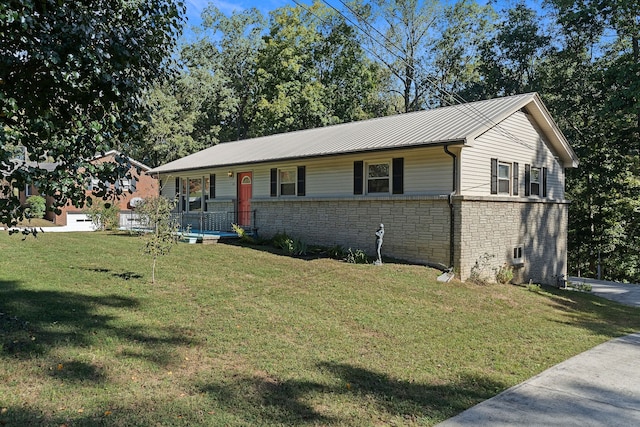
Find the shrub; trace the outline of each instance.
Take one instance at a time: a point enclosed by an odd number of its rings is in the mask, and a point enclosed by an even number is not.
[[[237,234],[240,239],[241,242],[252,244],[256,243],[254,238],[246,233],[246,230],[240,226],[236,224],[232,224],[233,231]]]
[[[285,245],[287,241],[292,239],[285,232],[281,233],[278,233],[272,237],[271,242],[271,243],[274,247],[281,248]]]
[[[282,249],[286,255],[294,255],[298,256],[307,254],[308,248],[306,243],[299,239],[294,239],[289,236],[285,233],[278,233],[273,237],[272,242],[273,246]]]
[[[505,284],[510,283],[513,278],[513,267],[505,264],[497,269],[496,272],[496,281],[501,284]]]
[[[345,259],[346,253],[344,249],[341,245],[334,245],[336,246],[331,247],[326,250],[327,256],[333,259],[336,259],[341,260]]]
[[[33,195],[28,197],[26,201],[28,208],[27,217],[31,218],[43,219],[46,209],[46,200],[41,196],[37,195]]]
[[[567,287],[573,289],[580,291],[587,292],[591,292],[593,287],[589,284],[582,282],[583,283],[567,281]]]
[[[349,248],[346,255],[345,261],[349,263],[358,264],[368,264],[368,257],[364,251],[360,249],[353,250]]]
[[[86,211],[87,215],[98,229],[105,230],[117,229],[119,226],[119,208],[117,205],[110,203],[106,203],[102,201],[98,201],[93,203]]]

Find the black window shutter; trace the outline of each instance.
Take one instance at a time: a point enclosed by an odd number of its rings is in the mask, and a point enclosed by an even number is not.
[[[354,161],[354,187],[353,191],[354,195],[363,195],[363,183],[364,161]]]
[[[492,157],[491,162],[491,184],[490,193],[493,194],[497,194],[498,192],[498,159]]]
[[[270,196],[272,197],[276,197],[278,192],[277,191],[277,177],[278,173],[277,168],[272,168],[270,171]]]
[[[525,164],[525,196],[530,196],[530,178],[531,180],[530,171],[531,167],[529,164]]]
[[[180,193],[180,178],[178,177],[176,178],[175,179],[175,196],[178,197],[179,197]]]
[[[162,196],[162,191],[163,183],[161,179],[159,181],[159,195]]]
[[[297,171],[297,195],[300,196],[305,196],[306,188],[305,189],[306,177],[306,167],[304,166],[298,166]]]
[[[548,168],[544,167],[542,169],[542,195],[543,197],[547,197],[547,169]]]
[[[516,161],[513,164],[513,195],[519,195],[519,165]]]
[[[210,174],[209,191],[209,197],[212,199],[216,197],[215,186],[216,188],[216,175],[214,174]]]
[[[393,158],[392,163],[392,171],[393,183],[392,194],[404,194],[404,186],[403,182],[404,174],[404,158]]]

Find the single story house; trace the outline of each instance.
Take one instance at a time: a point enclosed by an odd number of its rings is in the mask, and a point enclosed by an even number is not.
[[[565,198],[565,169],[578,167],[578,158],[537,94],[530,93],[325,127],[219,144],[151,170],[160,179],[163,196],[177,199],[177,212],[196,230],[227,230],[232,222],[257,230],[262,237],[282,232],[311,244],[361,249],[373,255],[376,229],[382,222],[386,232],[382,249],[383,256],[452,268],[457,276],[464,280],[476,273],[492,276],[494,270],[506,265],[514,267],[514,282],[555,283],[558,276],[566,274],[567,253],[568,202]]]

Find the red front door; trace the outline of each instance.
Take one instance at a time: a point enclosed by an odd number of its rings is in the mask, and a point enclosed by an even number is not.
[[[251,205],[250,203],[252,195],[252,172],[242,172],[237,174],[238,184],[238,222],[240,226],[251,226]]]

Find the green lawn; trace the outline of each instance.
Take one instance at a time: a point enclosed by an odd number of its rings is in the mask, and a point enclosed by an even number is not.
[[[241,246],[180,244],[159,261],[157,285],[150,285],[151,259],[142,254],[140,238],[106,233],[45,233],[26,240],[0,232],[0,425],[104,426],[209,425],[433,425],[553,365],[613,337],[640,330],[640,311],[576,292],[550,290],[535,293],[519,286],[436,283],[437,271],[418,266],[387,263],[383,266],[355,265],[327,259],[299,260]]]

